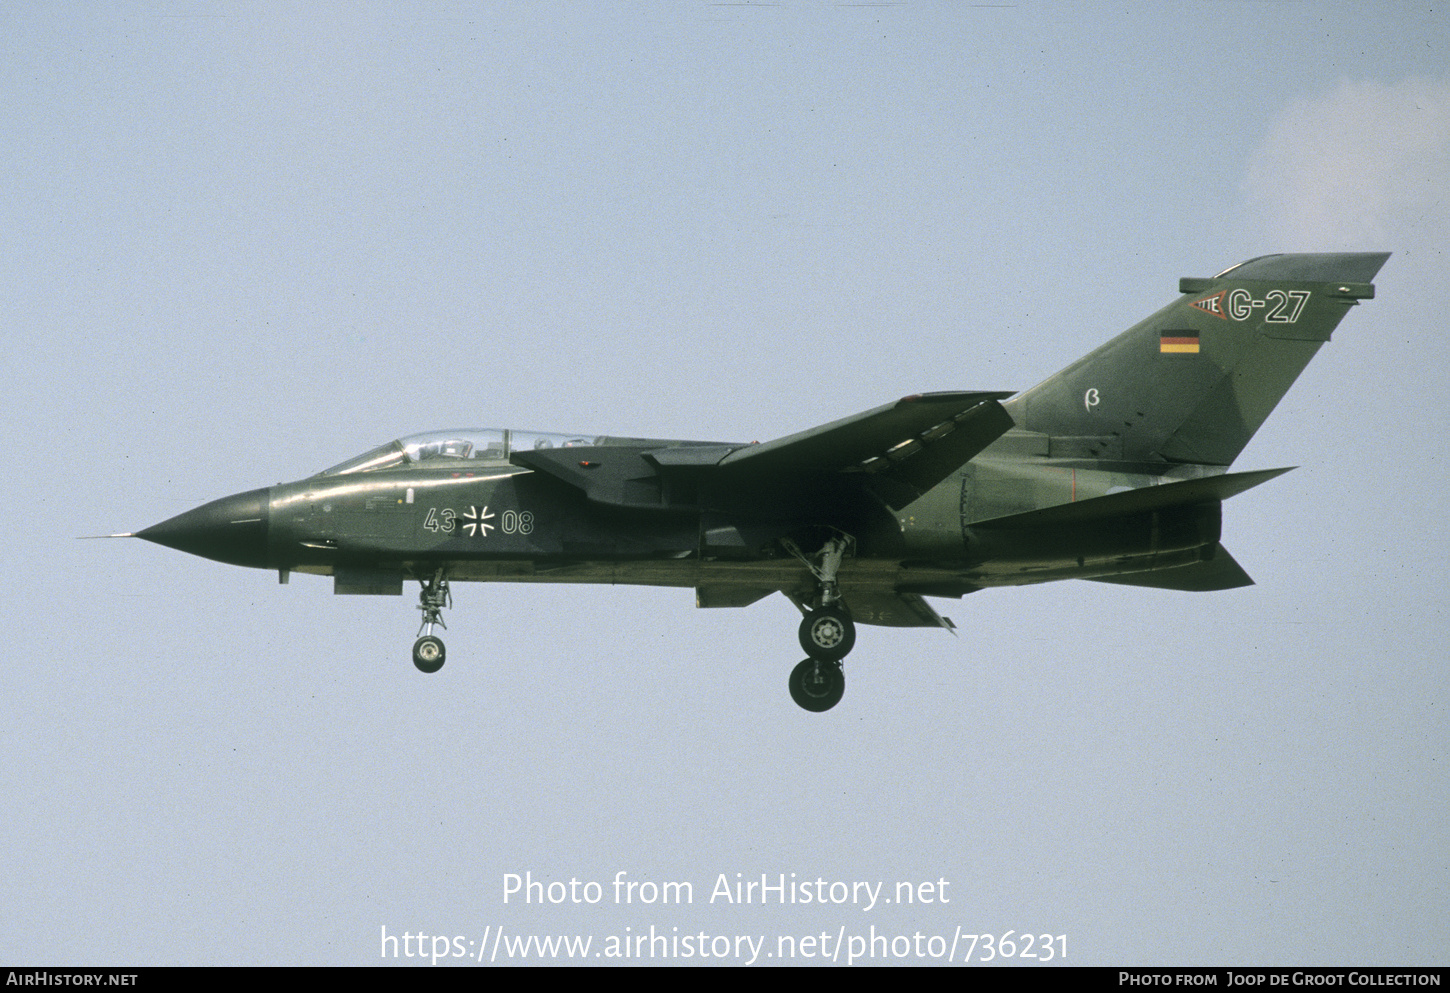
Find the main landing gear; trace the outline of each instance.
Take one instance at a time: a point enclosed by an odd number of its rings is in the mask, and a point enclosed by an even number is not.
[[[439,569],[431,579],[421,580],[420,603],[419,608],[424,616],[419,631],[420,636],[413,646],[413,663],[423,673],[435,673],[444,665],[446,654],[443,641],[431,633],[435,625],[446,628],[442,618],[442,610],[451,606],[451,592],[443,570]]]
[[[856,636],[854,622],[849,611],[841,600],[836,579],[841,560],[853,541],[849,536],[838,534],[828,539],[816,556],[808,557],[789,539],[783,542],[785,548],[810,569],[818,584],[815,606],[806,610],[798,632],[800,645],[809,657],[795,667],[790,675],[789,686],[793,701],[808,711],[823,712],[835,706],[844,696],[845,683],[842,661],[854,646]]]

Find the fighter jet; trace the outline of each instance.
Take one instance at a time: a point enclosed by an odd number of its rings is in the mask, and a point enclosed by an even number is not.
[[[953,627],[924,597],[956,598],[986,588],[1080,579],[1194,592],[1234,589],[1253,582],[1220,543],[1222,503],[1288,469],[1228,472],[1230,465],[1351,307],[1374,296],[1373,280],[1388,253],[1269,254],[1208,277],[1181,279],[1178,299],[1027,392],[933,392],[910,396],[773,442],[748,444],[489,429],[452,430],[402,437],[301,480],[227,496],[130,535],[233,565],[332,577],[336,594],[400,595],[407,580],[419,582],[422,619],[412,659],[423,673],[439,671],[446,657],[439,629],[454,581],[629,584],[693,588],[698,608],[743,607],[780,592],[802,611],[798,640],[807,657],[789,675],[791,697],[807,711],[827,711],[844,696],[843,660],[856,644],[857,625]]]

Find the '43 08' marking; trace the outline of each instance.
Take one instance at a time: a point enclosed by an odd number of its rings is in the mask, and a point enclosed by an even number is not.
[[[531,534],[534,528],[534,515],[527,511],[506,510],[497,515],[486,506],[479,507],[471,505],[461,512],[448,508],[429,508],[423,522],[424,529],[434,532],[451,533],[458,531],[469,537],[486,538],[494,529],[506,534]]]

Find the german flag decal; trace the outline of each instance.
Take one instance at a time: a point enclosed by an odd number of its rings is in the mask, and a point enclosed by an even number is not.
[[[1176,331],[1160,335],[1160,352],[1172,354],[1197,354],[1200,350],[1199,336],[1195,333],[1187,331]]]

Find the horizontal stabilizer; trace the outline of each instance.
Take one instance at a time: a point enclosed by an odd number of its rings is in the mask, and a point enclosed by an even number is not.
[[[1161,510],[1172,507],[1224,500],[1290,471],[1292,467],[1225,474],[1146,487],[1008,516],[973,523],[973,527],[1006,528],[1028,528],[1070,525]]]
[[[1220,543],[1209,560],[1175,568],[1114,576],[1096,577],[1091,581],[1191,592],[1205,592],[1226,590],[1254,585],[1253,581]]]

